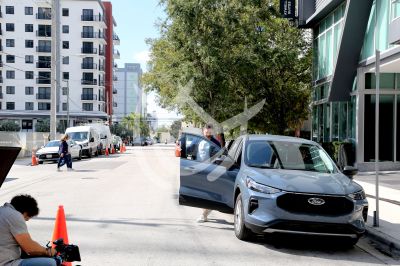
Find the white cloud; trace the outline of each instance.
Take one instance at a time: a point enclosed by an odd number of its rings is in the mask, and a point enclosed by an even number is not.
[[[141,66],[145,73],[147,70],[147,63],[150,59],[150,52],[147,50],[145,50],[134,54],[133,57],[134,61],[141,64]]]

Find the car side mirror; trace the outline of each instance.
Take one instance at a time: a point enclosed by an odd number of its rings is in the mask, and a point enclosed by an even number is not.
[[[94,138],[93,136],[90,140],[90,142],[94,142]]]
[[[343,174],[347,176],[351,179],[352,179],[354,178],[352,177],[358,173],[358,169],[352,166],[345,166],[342,172]]]

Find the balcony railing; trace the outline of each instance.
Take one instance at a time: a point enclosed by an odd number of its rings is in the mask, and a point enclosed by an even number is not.
[[[51,84],[51,79],[49,78],[37,78],[36,81],[37,84]]]
[[[99,55],[104,56],[105,54],[105,49],[100,49],[99,51]]]
[[[99,71],[105,71],[105,65],[104,64],[100,64],[99,67]]]
[[[41,37],[51,37],[51,32],[47,32],[42,30],[41,31],[37,30],[36,32],[36,36]]]
[[[104,102],[105,100],[105,96],[104,95],[100,95],[99,97],[99,101],[100,101]]]
[[[120,52],[118,50],[114,50],[114,56],[119,58],[120,56]]]
[[[117,76],[113,76],[113,81],[118,81],[118,77]]]
[[[81,82],[82,85],[97,85],[97,79],[82,79]]]
[[[82,32],[81,34],[82,38],[105,38],[103,33],[101,32]]]
[[[36,19],[43,20],[51,20],[51,13],[36,13]]]
[[[97,95],[93,94],[82,94],[81,96],[81,100],[96,101],[97,99]]]
[[[95,63],[82,63],[81,66],[82,69],[97,69],[97,64]]]
[[[113,107],[118,107],[118,106],[117,102],[113,102]]]
[[[82,54],[97,54],[97,50],[98,52],[97,48],[82,48],[81,50]]]
[[[41,100],[50,100],[51,98],[51,97],[50,93],[37,93],[36,95],[36,99]]]
[[[81,21],[87,21],[100,22],[104,22],[105,20],[104,21],[104,16],[94,15],[81,15]]]
[[[118,93],[117,89],[113,89],[113,94],[117,94]]]
[[[105,86],[105,81],[103,80],[99,80],[99,86]]]
[[[51,53],[51,46],[37,46],[36,49],[37,52]]]
[[[117,34],[113,34],[113,40],[118,41],[120,41],[120,39],[118,35]]]
[[[36,64],[36,68],[51,68],[51,62],[37,62]]]

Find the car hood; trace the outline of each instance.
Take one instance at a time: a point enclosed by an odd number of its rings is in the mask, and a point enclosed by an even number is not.
[[[40,149],[36,152],[39,154],[48,153],[58,153],[59,149],[59,147],[45,147]]]
[[[360,185],[341,173],[329,174],[309,171],[272,169],[260,169],[250,168],[245,171],[245,174],[250,177],[255,181],[262,184],[286,191],[292,192],[307,193],[341,195],[345,195],[359,191],[363,188]]]
[[[15,161],[21,149],[20,147],[0,147],[0,188],[3,183],[8,173]]]

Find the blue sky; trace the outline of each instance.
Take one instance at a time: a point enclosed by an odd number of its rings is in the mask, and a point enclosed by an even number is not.
[[[159,0],[111,0],[113,7],[113,15],[117,23],[116,32],[120,36],[121,44],[117,48],[121,54],[121,59],[117,60],[118,67],[123,67],[124,63],[141,63],[142,69],[146,71],[146,61],[148,60],[149,52],[149,48],[144,41],[148,38],[155,38],[159,35],[157,27],[155,25],[159,19],[166,18],[162,8],[159,4]],[[148,112],[156,111],[162,125],[166,121],[165,118],[176,117],[176,114],[168,112],[157,106],[154,94],[150,94],[148,97]]]

